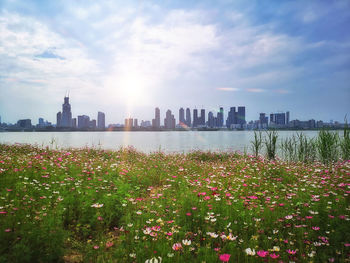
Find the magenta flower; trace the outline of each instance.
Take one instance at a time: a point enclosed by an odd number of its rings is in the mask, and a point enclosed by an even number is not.
[[[291,255],[295,255],[297,251],[295,250],[288,249],[287,252],[288,253]]]
[[[230,258],[231,255],[229,254],[223,254],[219,256],[219,260],[223,262],[228,262]]]
[[[274,253],[272,253],[271,255],[270,253],[270,257],[273,259],[275,259],[279,258],[279,255],[278,255]]]
[[[260,250],[258,252],[257,250],[257,255],[261,257],[266,257],[267,256],[269,252],[268,251]]]

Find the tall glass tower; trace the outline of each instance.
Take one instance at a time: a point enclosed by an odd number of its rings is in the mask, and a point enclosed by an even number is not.
[[[65,97],[64,100],[64,104],[62,106],[62,112],[61,123],[61,127],[71,127],[72,125],[72,120],[71,105],[69,103],[69,97]]]

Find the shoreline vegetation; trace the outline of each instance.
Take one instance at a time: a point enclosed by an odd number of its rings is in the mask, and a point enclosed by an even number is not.
[[[21,144],[8,145],[0,143],[0,262],[191,262],[350,262],[350,189],[349,130],[345,129],[342,137],[331,131],[320,131],[318,137],[310,139],[300,133],[291,138],[279,141],[276,131],[257,132],[251,145],[252,155],[234,152],[210,152],[196,151],[185,154],[166,154],[160,151],[147,154],[139,152],[132,148],[124,148],[114,151],[93,148],[59,149]],[[280,147],[282,155],[280,159],[276,154]]]

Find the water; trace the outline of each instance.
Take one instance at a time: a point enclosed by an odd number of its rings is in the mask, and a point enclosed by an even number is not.
[[[170,132],[0,132],[0,143],[24,143],[35,144],[39,146],[49,146],[55,148],[64,148],[73,147],[77,148],[84,147],[93,147],[107,149],[118,149],[122,147],[132,146],[138,150],[146,153],[161,150],[168,153],[175,152],[188,152],[193,150],[216,151],[232,151],[251,152],[251,142],[254,136],[254,131],[174,131]],[[289,137],[297,133],[294,131],[278,131],[279,139]],[[319,131],[304,131],[303,133],[309,137],[315,137]]]

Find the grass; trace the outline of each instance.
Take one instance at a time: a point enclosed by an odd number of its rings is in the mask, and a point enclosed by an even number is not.
[[[166,154],[159,152],[143,154],[132,149],[122,149],[118,151],[108,151],[96,149],[73,149],[61,150],[22,145],[0,145],[0,262],[144,262],[156,259],[165,262],[259,262],[267,261],[275,262],[344,262],[350,260],[350,244],[349,205],[350,161],[340,161],[323,164],[319,162],[289,163],[278,159],[272,160],[233,153],[195,152],[188,154]]]

